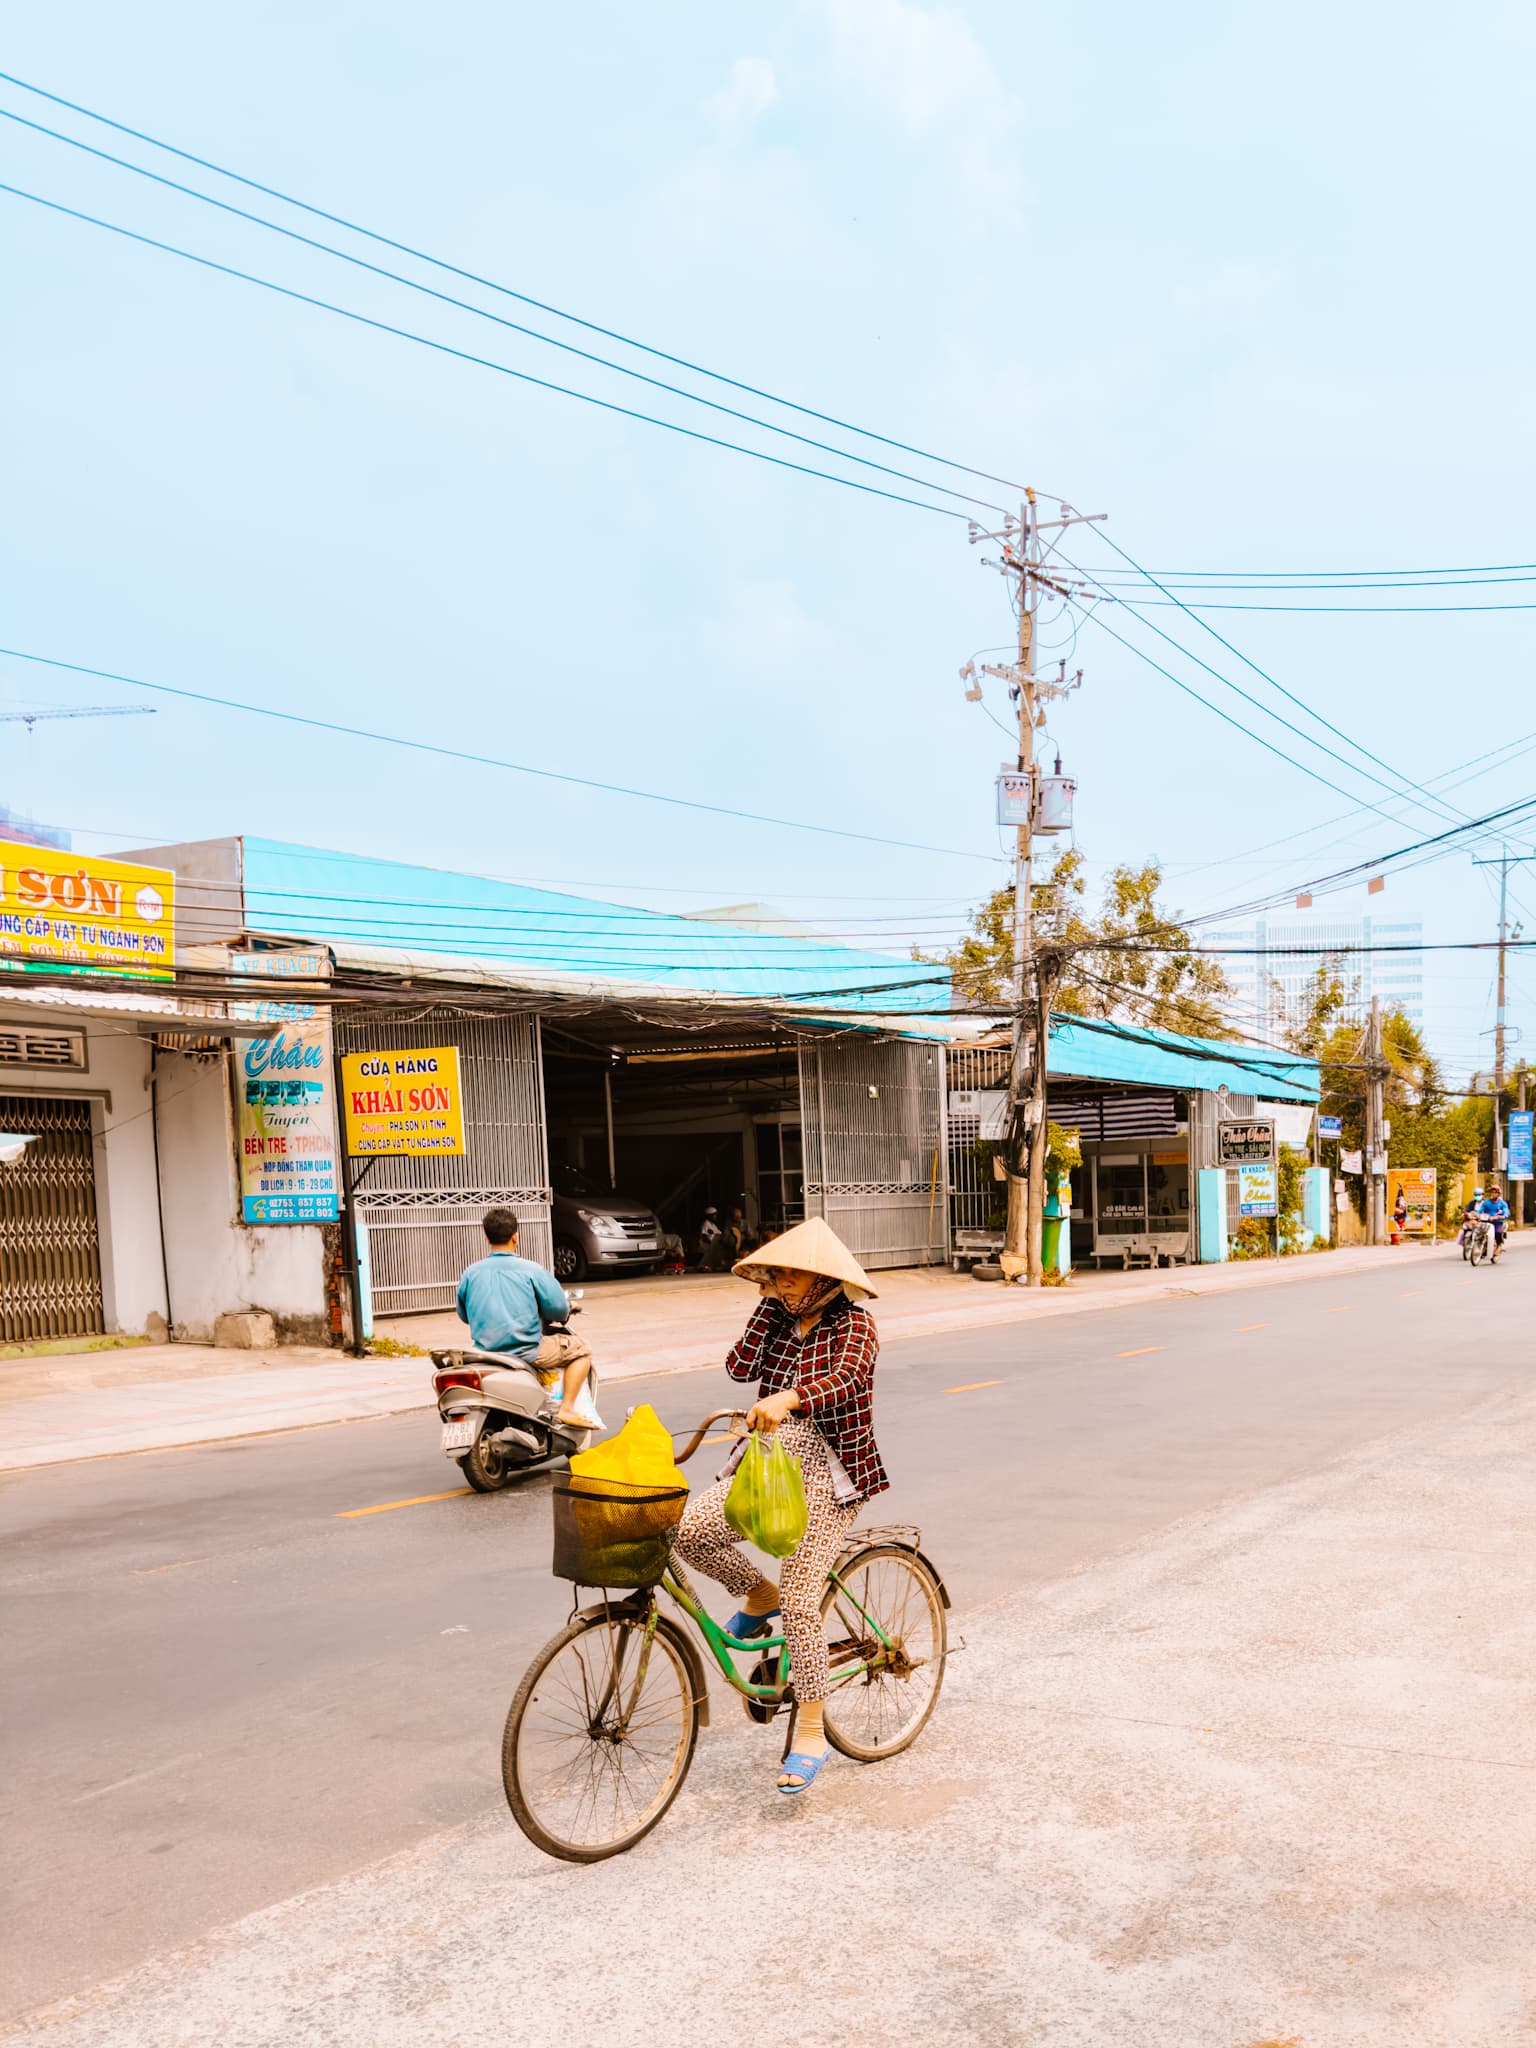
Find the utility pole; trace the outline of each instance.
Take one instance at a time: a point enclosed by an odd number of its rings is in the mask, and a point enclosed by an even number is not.
[[[1035,630],[1040,591],[1034,575],[1039,565],[1039,535],[1033,521],[1033,493],[1021,512],[1020,542],[1017,551],[1019,582],[1018,619],[1018,772],[1027,779],[1030,797],[1027,815],[1016,834],[1014,889],[1012,1058],[1010,1064],[1007,1205],[1004,1252],[1026,1258],[1026,1286],[1040,1285],[1040,1224],[1034,1220],[1043,1203],[1034,1171],[1033,1125],[1026,1122],[1028,1152],[1025,1179],[1018,1176],[1020,1109],[1026,1098],[1034,1111],[1033,1071],[1038,1068],[1043,1085],[1047,1020],[1031,1002],[1034,967],[1032,917],[1032,857],[1034,806],[1034,738],[1036,713]]]
[[[1506,1077],[1507,1018],[1506,1011],[1507,977],[1507,949],[1511,936],[1518,937],[1522,927],[1517,925],[1512,934],[1508,920],[1508,872],[1511,867],[1536,861],[1536,854],[1511,856],[1506,843],[1498,859],[1474,860],[1473,865],[1499,867],[1499,923],[1497,964],[1495,1042],[1493,1094],[1492,1170],[1496,1174],[1501,1173],[1500,1140],[1502,1099]]]
[[[1041,1248],[1047,1131],[1046,1090],[1049,1013],[1061,970],[1055,953],[1042,953],[1035,943],[1032,903],[1032,852],[1038,793],[1034,734],[1044,719],[1044,705],[1077,687],[1064,679],[1048,680],[1036,674],[1038,609],[1044,592],[1064,597],[1075,593],[1075,583],[1051,566],[1041,535],[1107,516],[1079,514],[1062,502],[1059,519],[1039,519],[1036,492],[1029,488],[1017,521],[1006,517],[1001,533],[989,534],[972,524],[970,540],[992,539],[1002,542],[1003,557],[995,566],[1016,583],[1017,661],[1011,666],[983,664],[984,672],[1006,681],[1015,699],[1018,729],[1017,768],[1028,798],[1016,832],[1012,921],[1011,1052],[1008,1088],[1008,1135],[1003,1158],[1008,1174],[1004,1261],[1012,1279],[1021,1260],[1027,1286],[1042,1284]],[[974,678],[972,663],[961,674]]]
[[[1473,865],[1497,867],[1500,872],[1495,1045],[1494,1084],[1495,1100],[1501,1095],[1506,1077],[1506,1037],[1507,947],[1512,937],[1517,939],[1523,927],[1517,925],[1512,932],[1508,920],[1508,873],[1510,868],[1536,862],[1536,852],[1525,855],[1510,855],[1507,844],[1499,857],[1473,861]]]
[[[1365,1122],[1366,1218],[1368,1244],[1379,1245],[1385,1241],[1385,1181],[1377,1172],[1377,1158],[1382,1145],[1381,1134],[1384,1117],[1383,1084],[1387,1070],[1382,1054],[1380,998],[1373,996],[1369,1017],[1365,1055],[1367,1086]]]

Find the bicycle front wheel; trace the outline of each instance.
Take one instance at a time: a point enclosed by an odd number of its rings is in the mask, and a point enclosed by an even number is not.
[[[681,1789],[695,1750],[699,1719],[685,1646],[675,1622],[659,1617],[647,1654],[645,1617],[598,1616],[579,1618],[546,1645],[525,1674],[510,1708],[503,1740],[503,1782],[510,1810],[524,1832],[542,1851],[567,1861],[594,1862],[629,1849],[657,1825]]]
[[[901,1545],[875,1545],[856,1553],[838,1573],[842,1588],[829,1581],[821,1608],[831,1656],[831,1688],[825,1703],[825,1731],[832,1746],[858,1761],[875,1761],[898,1753],[914,1741],[933,1712],[942,1682],[947,1651],[946,1619],[942,1594],[934,1575],[914,1552]],[[865,1666],[839,1678],[840,1667]]]

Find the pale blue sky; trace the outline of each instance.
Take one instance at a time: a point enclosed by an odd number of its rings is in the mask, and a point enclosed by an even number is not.
[[[148,0],[135,9],[58,1],[13,22],[0,67],[590,318],[838,415],[1109,512],[1119,543],[1155,567],[1318,570],[1532,560],[1530,10],[1492,4],[1457,22],[1428,6],[920,6],[913,0],[812,0],[776,8],[271,5],[255,11]],[[284,302],[0,195],[6,470],[2,640],[82,662],[645,786],[996,856],[989,781],[1006,743],[960,692],[959,663],[1011,631],[1001,589],[951,522],[696,446]],[[1,730],[0,799],[71,825],[89,847],[248,830],[679,905],[768,897],[837,931],[937,934],[998,870],[579,793],[189,706],[151,718]],[[1079,840],[1095,863],[1160,856],[1182,908],[1209,910],[1433,830],[1367,821],[1246,862],[1227,859],[1346,806],[1215,719],[1090,625],[1077,640],[1087,682],[1054,726],[1080,787]],[[1536,727],[1531,612],[1422,618],[1222,615],[1215,623],[1290,688],[1416,778]],[[711,416],[250,228],[3,122],[0,178],[502,361],[713,430]],[[1491,961],[1450,954],[1430,966],[1435,1042],[1460,1074],[1489,1043]],[[1424,914],[1433,938],[1492,929],[1488,882],[1462,858],[1391,884],[1372,910]],[[132,691],[0,663],[5,704],[135,702]],[[2,86],[3,105],[176,174],[169,162]],[[1479,811],[1533,788],[1533,754],[1457,793]],[[1254,714],[1179,656],[1167,664],[1250,723]],[[1268,688],[1208,642],[1206,657],[1264,698]],[[1533,1041],[1536,972],[1515,977]]]

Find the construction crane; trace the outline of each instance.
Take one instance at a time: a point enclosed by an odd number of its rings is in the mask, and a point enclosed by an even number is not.
[[[0,712],[0,722],[24,722],[30,733],[38,721],[46,720],[108,716],[156,715],[155,707],[135,706],[76,706],[30,712],[20,711]]]

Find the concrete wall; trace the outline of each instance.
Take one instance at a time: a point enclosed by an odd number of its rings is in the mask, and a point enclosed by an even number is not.
[[[163,1207],[173,1324],[178,1339],[209,1342],[219,1314],[250,1308],[269,1310],[286,1341],[328,1342],[324,1227],[317,1225],[245,1226],[240,1220],[228,1052],[193,1055],[162,1052],[157,1055]]]

